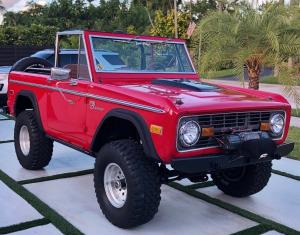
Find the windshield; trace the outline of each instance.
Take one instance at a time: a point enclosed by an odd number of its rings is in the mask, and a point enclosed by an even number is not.
[[[183,43],[177,43],[154,41],[146,41],[134,39],[119,39],[105,38],[93,36],[91,39],[92,49],[95,66],[97,72],[118,72],[122,73],[126,72],[137,73],[194,73],[194,71],[184,45]]]

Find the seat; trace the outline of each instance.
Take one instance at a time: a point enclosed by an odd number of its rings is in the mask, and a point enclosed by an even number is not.
[[[75,64],[68,64],[63,67],[64,68],[69,69],[71,70],[70,75],[71,78],[73,79],[77,79],[77,75],[79,71],[79,78],[82,79],[89,80],[89,73],[88,66],[84,64],[79,64],[81,65]]]

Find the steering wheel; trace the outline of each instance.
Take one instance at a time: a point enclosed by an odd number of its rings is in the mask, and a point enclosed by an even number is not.
[[[148,67],[148,69],[156,70],[160,70],[165,71],[166,69],[164,64],[157,62],[152,62],[154,63],[150,63]]]

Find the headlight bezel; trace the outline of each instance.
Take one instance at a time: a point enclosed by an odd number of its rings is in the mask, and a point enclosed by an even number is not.
[[[272,113],[269,120],[270,129],[269,133],[270,132],[271,137],[278,138],[279,138],[283,135],[285,128],[286,121],[285,118],[285,114],[284,114],[281,112],[276,112]],[[282,121],[282,127],[280,131],[281,132],[275,132],[274,129],[274,123],[272,126],[272,120],[273,120],[277,117],[279,117]]]
[[[178,136],[177,140],[180,145],[184,148],[186,148],[194,146],[198,141],[201,135],[201,127],[197,121],[191,119],[189,120],[185,120],[182,122],[180,122],[178,129]],[[184,138],[184,135],[182,135],[182,129],[188,126],[190,124],[192,124],[197,128],[198,132],[196,137],[191,143],[187,143]]]

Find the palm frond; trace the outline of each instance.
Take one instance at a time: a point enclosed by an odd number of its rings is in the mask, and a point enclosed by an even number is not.
[[[292,97],[300,104],[300,96],[293,87],[300,80],[300,75],[297,76],[283,66],[289,57],[293,56],[300,55],[300,9],[288,8],[284,7],[279,4],[269,4],[260,11],[249,9],[236,11],[232,14],[225,12],[212,12],[203,19],[198,26],[195,34],[197,38],[195,47],[198,52],[198,59],[197,64],[200,71],[205,72],[214,71],[218,69],[221,64],[232,63],[236,74],[243,80],[244,70],[244,65],[251,66],[255,69],[264,64],[271,66],[280,66],[280,81],[285,87],[285,92]],[[258,73],[261,70],[257,69]]]

